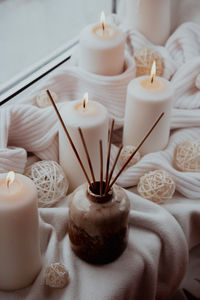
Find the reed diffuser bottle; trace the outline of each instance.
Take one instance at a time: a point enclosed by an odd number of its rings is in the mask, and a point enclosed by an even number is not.
[[[69,236],[72,249],[79,257],[88,262],[98,264],[102,264],[110,262],[116,259],[123,252],[127,245],[128,235],[128,219],[130,207],[129,199],[123,189],[116,185],[113,186],[106,195],[101,196],[97,193],[100,182],[95,182],[96,188],[94,193],[88,184],[84,184],[77,188],[71,196],[69,202]]]
[[[76,149],[69,133],[50,93],[47,89],[47,93],[66,135],[70,143],[76,157],[85,176],[87,183],[80,186],[73,192],[69,200],[69,214],[68,227],[69,237],[73,251],[81,258],[86,261],[91,263],[100,264],[108,263],[120,256],[127,246],[128,236],[128,220],[130,208],[130,202],[127,195],[124,190],[115,184],[117,180],[126,167],[157,125],[164,115],[164,111],[158,118],[146,134],[134,151],[114,177],[112,180],[112,177],[122,149],[122,145],[119,149],[115,159],[111,170],[109,171],[112,134],[114,126],[114,119],[112,122],[109,138],[108,150],[107,155],[105,181],[103,178],[103,151],[102,140],[99,141],[100,151],[100,180],[95,180],[94,172],[84,136],[81,128],[78,129],[80,136],[80,140],[84,148],[91,174],[91,180],[89,177],[82,161]]]

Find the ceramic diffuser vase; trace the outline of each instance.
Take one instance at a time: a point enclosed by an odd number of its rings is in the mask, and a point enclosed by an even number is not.
[[[83,184],[74,191],[69,200],[69,236],[72,249],[79,257],[88,262],[98,264],[108,263],[120,256],[127,246],[128,236],[128,219],[130,207],[130,202],[126,194],[123,189],[116,185],[111,188],[107,194],[102,196],[92,191],[88,184]],[[98,186],[100,183],[96,181],[95,185]]]

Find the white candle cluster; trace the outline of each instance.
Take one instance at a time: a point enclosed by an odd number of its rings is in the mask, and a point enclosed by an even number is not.
[[[38,197],[35,185],[29,178],[19,174],[15,176],[14,172],[10,172],[8,176],[0,173],[0,290],[12,290],[22,288],[32,283],[42,267],[39,240],[39,228],[37,203]],[[53,100],[52,103],[60,119],[64,121],[65,126],[59,128],[59,157],[60,163],[69,181],[70,192],[85,182],[85,178],[75,154],[77,152],[85,168],[87,175],[90,171],[83,142],[80,137],[80,128],[83,135],[92,163],[96,182],[100,179],[99,141],[102,141],[103,161],[105,161],[108,145],[108,133],[109,117],[106,108],[98,102],[88,101],[88,93],[82,100],[76,100],[63,105],[61,109],[60,116]],[[163,149],[168,143],[173,92],[172,85],[166,79],[156,76],[156,65],[154,62],[151,76],[142,76],[132,80],[128,86],[124,125],[123,141],[126,151],[122,152],[121,160],[126,160],[127,154],[139,144],[160,114],[164,111],[164,117],[149,139],[144,143],[140,150],[141,155]],[[80,67],[92,73],[104,76],[115,76],[123,73],[125,64],[124,55],[125,42],[126,36],[122,31],[113,25],[106,24],[105,15],[102,14],[100,24],[92,24],[83,29],[80,35]],[[170,25],[169,0],[160,0],[158,8],[154,0],[147,0],[145,6],[142,0],[128,0],[128,7],[127,20],[130,26],[137,28],[155,43],[164,43],[169,33]],[[62,266],[55,264],[46,271],[46,283],[51,286],[62,287],[68,282],[68,277]],[[49,99],[43,90],[36,100],[39,107],[45,107],[49,105]],[[57,271],[64,274],[59,286],[55,284]],[[152,18],[154,9],[164,13],[156,14],[157,18]],[[131,164],[136,163],[140,157],[138,153]],[[199,88],[198,77],[195,85]],[[59,100],[54,93],[54,101]],[[133,16],[134,7],[137,15]],[[76,150],[71,149],[73,144]],[[141,14],[143,18],[137,18]],[[68,139],[65,133],[69,133]],[[72,141],[69,142],[69,135]]]

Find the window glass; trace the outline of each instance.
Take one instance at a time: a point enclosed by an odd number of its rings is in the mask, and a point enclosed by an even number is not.
[[[111,13],[112,4],[112,0],[53,0],[1,0],[0,3],[0,89],[9,80],[20,73],[25,72],[27,68],[48,56],[52,53],[58,51],[65,45],[68,45],[69,41],[77,37],[81,29],[87,24],[98,20],[102,9],[107,13]]]

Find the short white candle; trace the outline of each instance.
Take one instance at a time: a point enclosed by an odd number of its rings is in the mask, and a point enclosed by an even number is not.
[[[124,56],[125,38],[125,34],[121,30],[116,27],[112,25],[105,24],[105,20],[103,19],[100,24],[91,24],[86,27],[81,31],[80,36],[80,67],[92,73],[107,76],[112,76],[120,74],[124,71]]]
[[[170,128],[172,101],[174,90],[171,83],[164,78],[156,77],[152,67],[152,76],[145,76],[139,77],[131,81],[128,86],[124,122],[123,141],[124,145],[132,145],[137,146],[151,127],[161,113],[165,113],[158,126],[154,130],[149,138],[148,138],[140,149],[140,153],[143,155],[152,152],[158,151],[164,149],[168,143]],[[154,69],[155,67],[155,61],[154,63]]]
[[[152,42],[156,44],[163,45],[169,37],[171,26],[171,15],[170,0],[127,0],[127,11],[125,16],[128,27],[135,29],[139,31],[143,34]]]
[[[31,284],[41,269],[41,259],[39,237],[39,228],[37,202],[37,191],[35,185],[29,178],[19,174],[16,174],[15,180],[13,172],[10,172],[7,179],[7,174],[0,174],[0,290],[13,290],[23,288]]]
[[[88,164],[85,152],[83,147],[78,129],[80,127],[82,130],[91,160],[93,167],[96,180],[99,180],[100,169],[99,142],[102,139],[104,159],[107,152],[108,140],[108,124],[109,122],[108,113],[105,107],[99,103],[92,101],[84,104],[83,101],[78,100],[70,102],[64,105],[62,109],[61,114],[63,120],[71,137],[88,174],[91,180],[91,174],[89,170]],[[85,182],[86,180],[76,157],[62,127],[60,125],[59,134],[59,156],[60,164],[64,170],[69,181],[69,189],[72,191],[81,184]],[[84,101],[87,96],[85,95]]]

